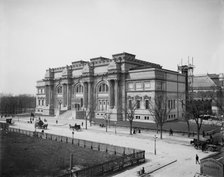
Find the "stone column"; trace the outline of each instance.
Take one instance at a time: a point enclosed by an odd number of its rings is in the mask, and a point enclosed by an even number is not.
[[[46,106],[50,105],[49,104],[50,97],[49,92],[50,94],[50,89],[49,85],[46,85],[45,88],[45,92],[46,102]]]
[[[69,83],[67,86],[67,102],[68,110],[72,109],[71,108],[71,99],[72,91],[72,87]]]
[[[110,106],[109,104],[111,110],[112,108],[113,110],[114,104],[114,81],[110,80],[109,84],[110,83],[109,97],[109,102]]]
[[[88,107],[90,110],[93,104],[92,101],[93,92],[92,91],[92,83],[90,82],[88,82]]]
[[[65,107],[67,104],[67,85],[65,84],[63,84],[63,106]]]
[[[93,104],[93,95],[92,82],[88,82],[88,102],[89,116],[89,121],[91,125],[93,114],[93,109],[95,109],[95,104]]]
[[[88,84],[86,81],[84,84],[84,108],[86,108],[87,110],[88,104]]]
[[[119,94],[118,81],[119,80],[115,80],[114,89],[114,95],[115,101],[114,108],[116,108],[117,109],[119,105],[118,104]]]
[[[52,84],[53,85],[49,85],[49,113],[50,115],[54,115],[54,85]]]

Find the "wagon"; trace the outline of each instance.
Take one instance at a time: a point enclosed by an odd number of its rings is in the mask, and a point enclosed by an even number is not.
[[[42,123],[44,122],[40,120],[37,122],[35,122],[35,128],[43,129],[47,129],[48,125],[49,124]]]
[[[69,126],[69,128],[74,130],[75,128],[76,131],[81,130],[81,126],[77,124],[76,123],[73,127],[70,123]]]

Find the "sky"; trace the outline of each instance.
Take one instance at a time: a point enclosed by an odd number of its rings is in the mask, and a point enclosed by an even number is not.
[[[69,65],[74,61],[82,59],[85,60],[101,56],[111,58],[113,54],[124,52],[135,54],[137,59],[153,62],[162,65],[164,69],[177,70],[177,64],[187,64],[188,60],[195,65],[194,74],[218,73],[224,73],[224,0],[65,0],[0,0],[0,93],[25,94],[36,94],[36,81],[43,79],[46,69],[51,68]]]

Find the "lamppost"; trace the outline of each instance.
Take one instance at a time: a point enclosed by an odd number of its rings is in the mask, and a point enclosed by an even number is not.
[[[108,121],[108,117],[107,113],[105,113],[105,117],[106,125],[106,133],[107,131],[107,127]]]
[[[74,131],[72,131],[72,145],[74,142]]]
[[[87,112],[87,108],[84,108],[85,114],[85,127],[87,131],[87,115],[88,117]]]
[[[157,136],[155,134],[154,139],[154,153],[156,156],[156,142]]]
[[[106,133],[107,131],[107,123],[108,115],[105,111],[104,116],[105,123],[106,125],[105,124],[106,129]]]
[[[116,127],[117,122],[114,122],[115,128],[115,134],[117,134]]]

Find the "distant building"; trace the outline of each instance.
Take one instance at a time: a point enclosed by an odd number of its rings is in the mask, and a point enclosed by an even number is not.
[[[206,102],[207,108],[207,114],[223,114],[224,104],[224,74],[206,74],[202,75],[197,75],[193,76],[193,86],[190,91],[192,95],[192,90],[193,92],[193,98],[196,100],[202,100]]]
[[[202,159],[201,160],[200,167],[200,171],[202,175],[214,177],[223,177],[224,175],[224,151],[217,153],[208,156]]]
[[[45,115],[56,115],[65,112],[71,111],[73,116],[79,116],[83,111],[88,112],[90,119],[103,119],[105,114],[109,112],[111,120],[122,121],[126,120],[125,108],[134,100],[137,104],[137,109],[135,112],[135,121],[152,121],[153,119],[148,112],[149,103],[155,96],[162,93],[168,99],[168,105],[171,110],[167,118],[169,120],[177,119],[183,117],[184,106],[180,102],[185,100],[185,75],[179,73],[174,71],[163,69],[161,65],[141,60],[135,58],[135,55],[127,53],[120,53],[112,56],[112,59],[101,57],[89,59],[91,61],[75,61],[70,65],[57,68],[49,68],[46,72],[45,76],[42,80],[37,81],[36,112]]]

